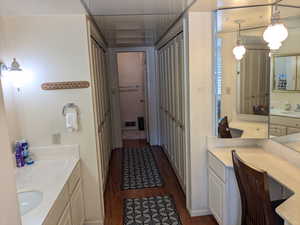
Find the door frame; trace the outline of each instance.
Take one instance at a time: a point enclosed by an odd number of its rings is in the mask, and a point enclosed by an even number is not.
[[[147,141],[152,145],[158,144],[158,102],[158,97],[157,93],[158,89],[158,84],[156,72],[155,47],[130,47],[128,48],[109,48],[108,52],[110,79],[110,93],[112,113],[111,117],[113,122],[112,126],[113,148],[119,148],[123,147],[122,139],[121,124],[120,101],[118,76],[117,59],[117,53],[128,52],[144,52],[145,54],[146,65],[145,82],[145,109],[146,117],[145,115]]]

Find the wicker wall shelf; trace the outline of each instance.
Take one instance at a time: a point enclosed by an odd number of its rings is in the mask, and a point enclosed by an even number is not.
[[[51,82],[43,83],[41,86],[42,90],[54,90],[71,89],[75,89],[88,88],[90,85],[91,84],[87,81],[70,81],[66,82]]]

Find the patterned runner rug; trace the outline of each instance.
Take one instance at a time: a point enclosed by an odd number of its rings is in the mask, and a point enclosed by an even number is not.
[[[150,188],[163,186],[163,180],[160,173],[153,154],[151,147],[145,147],[143,148],[125,148],[121,151],[123,151],[123,158],[122,162],[123,166],[122,171],[122,187],[121,185],[122,190],[137,189],[146,188]]]
[[[143,198],[132,198],[124,200],[124,213],[123,224],[126,225],[182,225],[180,218],[175,205],[174,201],[172,197],[167,195],[165,196],[158,196]]]

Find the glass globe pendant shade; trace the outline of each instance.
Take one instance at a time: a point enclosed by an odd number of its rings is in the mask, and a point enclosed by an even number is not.
[[[282,43],[280,42],[272,42],[274,43],[269,43],[268,46],[271,50],[278,50],[282,45]]]
[[[246,47],[245,49],[244,45],[238,45],[233,49],[233,53],[235,57],[237,60],[241,60],[246,52]]]
[[[274,24],[270,24],[264,32],[263,37],[266,42],[270,44],[269,45],[270,49],[275,50],[280,48],[281,46],[281,42],[283,42],[288,36],[288,31],[284,24],[280,23],[276,23]]]

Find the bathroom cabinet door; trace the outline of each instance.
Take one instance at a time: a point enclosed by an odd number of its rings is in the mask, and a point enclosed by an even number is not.
[[[84,221],[84,210],[83,195],[82,191],[81,182],[79,181],[76,188],[73,193],[71,197],[70,203],[71,207],[71,211],[72,225],[83,225]]]
[[[223,216],[225,189],[225,185],[221,179],[216,175],[214,173],[210,168],[209,170],[209,207],[212,213],[219,224],[223,224]]]
[[[71,217],[70,212],[70,206],[68,205],[65,210],[58,223],[58,225],[72,225]]]

